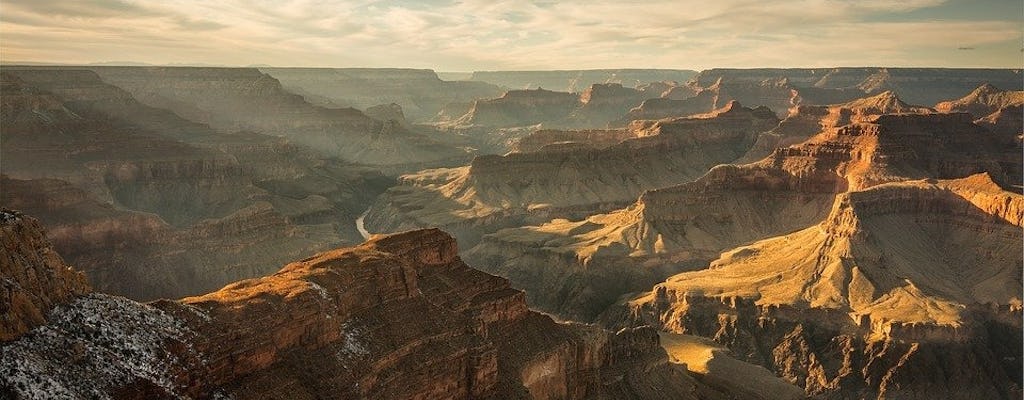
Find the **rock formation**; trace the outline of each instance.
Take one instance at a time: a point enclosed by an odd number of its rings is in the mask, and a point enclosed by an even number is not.
[[[482,234],[505,227],[543,221],[557,216],[578,218],[591,212],[624,205],[634,200],[644,190],[685,182],[695,178],[714,165],[733,160],[746,152],[756,135],[776,125],[778,121],[767,108],[751,109],[732,103],[715,113],[698,117],[635,123],[624,136],[634,136],[616,144],[601,148],[577,143],[552,144],[531,153],[511,153],[504,156],[479,156],[468,167],[425,171],[402,177],[402,183],[381,196],[365,219],[370,232],[388,232],[421,227],[440,227],[456,235],[463,243],[474,244]]]
[[[7,209],[0,209],[0,239],[3,251],[0,255],[0,313],[0,343],[17,339],[37,326],[46,324],[46,317],[50,310],[90,291],[84,275],[71,269],[53,249],[38,221],[21,213]]]
[[[1024,90],[1002,90],[992,85],[986,83],[980,86],[970,93],[960,99],[938,103],[934,108],[940,112],[964,112],[972,114],[976,118],[981,118],[989,115],[1001,109],[1024,104]]]
[[[743,165],[719,165],[695,181],[645,192],[635,204],[619,210],[575,220],[555,219],[539,225],[501,230],[483,237],[478,245],[467,252],[467,258],[483,270],[510,278],[513,285],[527,291],[529,301],[541,309],[570,318],[591,320],[621,296],[666,273],[701,268],[721,252],[741,244],[798,230],[819,223],[829,212],[836,194],[889,182],[928,178],[955,178],[985,171],[1004,184],[1021,181],[1020,155],[1013,135],[994,135],[974,124],[968,114],[857,114],[857,107],[832,109],[830,115],[856,122],[829,128],[798,145],[777,149],[760,162]],[[889,102],[884,95],[856,103],[863,105]]]
[[[368,399],[421,398],[643,399],[664,396],[683,399],[725,398],[726,394],[699,383],[681,365],[670,363],[652,328],[625,329],[614,333],[590,326],[560,323],[528,309],[521,292],[511,289],[506,281],[469,268],[458,257],[454,239],[434,229],[376,237],[358,247],[333,250],[288,265],[274,275],[235,283],[204,296],[142,304],[114,296],[92,294],[57,305],[47,323],[17,338],[5,337],[0,350],[0,395],[31,399],[55,396],[122,398],[364,398]],[[48,259],[31,258],[13,265],[4,264],[4,278],[32,271],[55,275],[68,269],[34,246],[24,246]],[[8,213],[14,221],[4,223],[5,235],[23,243],[42,236],[41,232],[6,231],[22,220]],[[49,293],[55,288],[25,287]]]
[[[751,150],[738,161],[739,163],[759,161],[777,148],[786,147],[799,143],[819,132],[855,122],[863,122],[875,116],[886,114],[932,114],[934,110],[924,107],[910,105],[904,102],[892,91],[886,91],[873,96],[853,100],[848,102],[826,106],[812,106],[802,105],[794,107],[789,114],[775,129],[761,134]]]
[[[510,90],[499,98],[474,101],[467,113],[455,122],[460,126],[471,126],[508,127],[535,125],[543,122],[563,119],[579,106],[579,100],[576,94],[572,93],[550,91],[539,88],[535,90]]]
[[[791,382],[803,386],[808,393],[831,398],[896,398],[931,395],[947,398],[1015,398],[1020,396],[1021,318],[1021,224],[1024,219],[1024,196],[1002,190],[985,173],[957,180],[890,183],[838,195],[828,216],[820,224],[783,236],[767,239],[726,251],[705,270],[680,274],[628,302],[632,317],[656,323],[669,330],[712,337],[746,359],[768,366]]]

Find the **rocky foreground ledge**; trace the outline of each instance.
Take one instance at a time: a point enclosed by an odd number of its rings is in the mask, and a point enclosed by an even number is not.
[[[34,219],[5,211],[3,221],[4,326],[18,326],[0,340],[0,397],[38,399],[57,397],[135,399],[186,398],[327,398],[352,399],[553,398],[724,398],[725,394],[700,383],[682,365],[670,363],[653,328],[625,329],[616,333],[589,326],[560,323],[528,309],[522,292],[511,288],[506,280],[470,268],[458,258],[456,240],[438,230],[421,230],[375,237],[359,246],[328,251],[288,265],[273,275],[237,282],[207,295],[145,304],[93,292],[55,254]],[[24,317],[21,298],[49,300],[30,302],[37,312]]]

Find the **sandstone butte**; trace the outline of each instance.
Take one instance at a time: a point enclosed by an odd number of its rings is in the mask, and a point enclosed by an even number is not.
[[[42,400],[60,396],[128,399],[196,398],[455,399],[626,399],[630,398],[727,399],[737,394],[721,381],[703,383],[682,364],[670,362],[653,328],[629,328],[614,333],[589,325],[560,323],[527,308],[522,291],[511,289],[506,280],[471,269],[458,258],[455,240],[437,229],[376,236],[359,246],[328,251],[290,264],[271,276],[236,282],[206,295],[145,303],[95,292],[55,254],[37,220],[11,210],[0,211],[0,227],[3,231],[3,300],[10,305],[0,315],[5,327],[0,348],[0,396]],[[790,397],[799,390],[775,379],[771,387]]]

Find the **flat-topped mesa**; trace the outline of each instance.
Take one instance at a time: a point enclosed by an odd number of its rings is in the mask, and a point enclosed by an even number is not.
[[[539,123],[559,120],[564,118],[580,105],[578,96],[574,93],[550,91],[539,88],[534,90],[509,90],[499,98],[483,100],[475,100],[470,110],[455,122],[460,125],[469,126],[475,125],[509,127],[534,125]]]
[[[45,324],[50,310],[91,291],[84,275],[71,269],[53,249],[38,221],[19,212],[4,208],[0,210],[0,290],[0,304],[4,305],[0,313],[0,343],[17,339],[37,326]]]

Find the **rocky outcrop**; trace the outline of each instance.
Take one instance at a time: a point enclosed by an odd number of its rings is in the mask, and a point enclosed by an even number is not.
[[[705,270],[680,274],[627,302],[630,318],[657,323],[669,330],[712,337],[747,359],[765,365],[812,394],[828,398],[900,398],[941,393],[948,398],[1014,398],[1020,395],[1019,361],[1021,281],[1018,242],[1022,241],[1020,223],[1024,213],[1024,197],[1001,189],[985,174],[949,181],[917,181],[887,184],[838,196],[828,217],[819,225],[724,252]],[[611,313],[610,321],[628,315]],[[941,365],[957,365],[957,369],[945,369]]]
[[[644,190],[671,185],[695,178],[714,165],[733,160],[746,151],[756,134],[777,125],[777,119],[766,108],[750,109],[733,103],[715,113],[700,117],[638,123],[631,127],[634,136],[604,149],[570,143],[545,147],[534,153],[511,153],[504,156],[482,156],[475,158],[469,167],[427,171],[403,177],[403,183],[381,196],[366,217],[366,225],[371,232],[386,232],[417,227],[440,227],[456,235],[463,243],[474,244],[482,234],[506,227],[547,220],[554,217],[579,217],[595,210],[610,209],[632,202]]]
[[[174,301],[162,300],[148,305],[95,293],[54,309],[50,323],[0,348],[0,393],[20,398],[94,394],[116,398],[263,398],[279,396],[329,398],[476,398],[591,399],[672,397],[681,399],[720,398],[724,395],[697,382],[682,366],[670,363],[653,328],[632,328],[614,333],[590,326],[558,323],[527,308],[521,292],[511,289],[506,281],[469,268],[458,258],[455,240],[439,231],[429,230],[375,237],[361,246],[330,251],[290,264],[271,276],[238,282],[210,294]]]
[[[386,68],[373,69],[362,68],[260,68],[261,71],[279,80],[285,89],[302,95],[313,104],[328,107],[352,107],[363,110],[375,105],[395,103],[401,107],[413,122],[424,122],[435,116],[445,105],[455,102],[470,102],[474,100],[500,96],[503,90],[497,86],[484,82],[440,80],[434,71],[428,70]]]
[[[475,101],[469,111],[456,122],[464,126],[481,126],[504,127],[535,125],[547,121],[553,121],[563,119],[580,105],[578,96],[573,93],[550,91],[539,88],[535,90],[510,90],[500,97],[494,99],[480,100]]]
[[[968,114],[895,114],[873,115],[869,107],[844,106],[820,113],[820,121],[860,121],[824,130],[805,142],[776,150],[759,162],[743,165],[720,165],[695,181],[646,191],[633,206],[575,220],[555,219],[539,224],[504,230],[483,236],[479,244],[467,252],[466,257],[481,269],[509,278],[514,286],[525,289],[532,304],[544,310],[570,318],[589,320],[644,281],[669,273],[700,268],[724,251],[742,244],[796,231],[818,223],[830,212],[835,195],[884,183],[925,178],[955,178],[983,172],[1006,184],[1020,180],[1020,155],[1015,151],[1014,136],[996,136],[972,123]],[[885,95],[859,103],[876,105]]]
[[[697,71],[681,70],[633,69],[618,69],[614,70],[575,70],[553,71],[474,71],[469,80],[486,82],[513,89],[527,89],[546,88],[558,91],[579,92],[594,84],[616,83],[628,88],[632,88],[646,83],[668,81],[684,82],[693,77]]]
[[[965,112],[970,114],[977,118],[981,118],[989,115],[997,111],[1008,107],[1024,105],[1024,90],[1002,90],[992,85],[986,83],[980,86],[967,95],[956,100],[946,101],[936,104],[935,109],[940,112]]]
[[[876,95],[828,106],[809,106],[803,105],[794,107],[789,114],[775,129],[761,134],[752,148],[739,162],[752,162],[759,161],[777,148],[786,147],[799,143],[820,132],[855,122],[864,122],[875,116],[887,114],[925,114],[934,113],[934,110],[925,107],[909,105],[898,98],[894,92],[886,91]]]
[[[83,274],[72,270],[53,249],[38,221],[19,212],[4,208],[0,210],[0,239],[3,251],[0,260],[0,322],[0,343],[15,340],[36,327],[47,323],[47,316],[54,307],[70,302],[91,290]]]
[[[717,91],[713,88],[699,90],[694,96],[678,99],[670,97],[649,98],[638,106],[631,109],[619,123],[626,123],[635,120],[652,120],[676,117],[681,117],[705,113],[714,109],[718,101]]]

